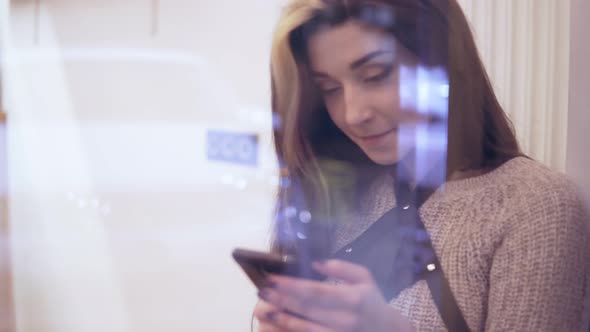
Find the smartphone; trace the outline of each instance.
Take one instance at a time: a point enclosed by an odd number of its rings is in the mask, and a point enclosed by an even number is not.
[[[314,271],[310,267],[306,268],[291,256],[282,256],[275,254],[238,248],[233,251],[232,255],[235,260],[258,289],[264,288],[266,279],[269,274],[276,274],[315,280],[322,280],[326,278]]]

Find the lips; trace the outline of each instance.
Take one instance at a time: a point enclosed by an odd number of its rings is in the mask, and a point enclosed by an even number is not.
[[[391,129],[386,131],[380,134],[365,136],[359,137],[363,140],[366,140],[375,139],[386,135],[395,130],[397,130],[397,128],[393,128]]]
[[[382,143],[383,138],[384,138],[389,134],[397,130],[397,128],[394,128],[382,133],[374,135],[366,136],[359,137],[362,142],[366,144],[373,145],[377,145],[381,143]]]

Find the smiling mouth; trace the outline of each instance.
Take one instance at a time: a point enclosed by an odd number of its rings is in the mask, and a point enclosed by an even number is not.
[[[395,127],[387,131],[380,134],[368,136],[360,137],[363,140],[372,140],[377,139],[386,135],[398,129],[399,128]]]

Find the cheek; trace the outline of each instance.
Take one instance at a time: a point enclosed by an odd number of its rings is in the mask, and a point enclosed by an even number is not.
[[[399,71],[395,71],[389,79],[381,84],[380,86],[374,89],[374,95],[373,97],[376,103],[382,106],[380,108],[389,110],[395,114],[400,108],[400,90]]]
[[[399,85],[395,82],[385,82],[378,86],[373,87],[366,89],[366,100],[368,101],[366,105],[374,114],[374,122],[381,121],[394,122],[398,120],[400,113]]]
[[[370,97],[375,109],[379,111],[383,115],[387,116],[389,118],[394,117],[398,114],[400,109],[399,86],[398,84],[386,84],[377,89],[374,90]]]
[[[363,92],[364,106],[369,108],[374,113],[376,120],[386,120],[391,121],[397,119],[400,113],[400,90],[398,77],[395,76],[390,79],[376,86],[369,86],[365,87]],[[337,127],[346,133],[348,126],[345,119],[346,107],[341,96],[333,96],[323,100],[330,117]]]

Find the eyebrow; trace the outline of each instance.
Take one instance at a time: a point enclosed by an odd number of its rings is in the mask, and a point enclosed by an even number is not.
[[[388,50],[377,50],[372,52],[371,52],[352,62],[349,67],[352,71],[353,70],[357,69],[362,66],[368,62],[372,59],[380,55],[387,53],[392,53],[392,51]],[[314,77],[315,76],[323,77],[327,77],[330,76],[326,74],[321,72],[313,72]]]
[[[350,65],[350,69],[352,70],[356,69],[360,67],[375,57],[385,53],[391,53],[391,51],[387,50],[378,50],[369,53],[362,57],[356,60]]]

